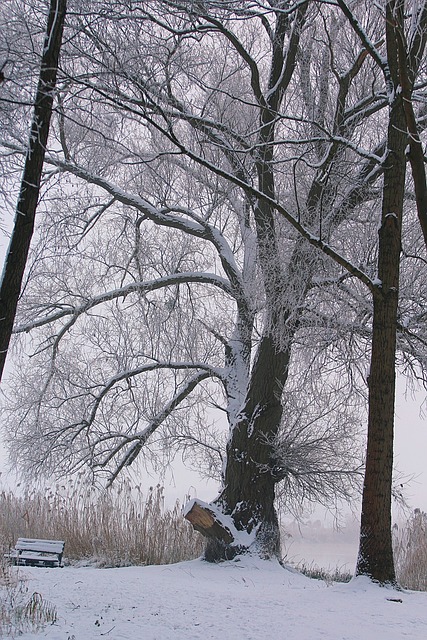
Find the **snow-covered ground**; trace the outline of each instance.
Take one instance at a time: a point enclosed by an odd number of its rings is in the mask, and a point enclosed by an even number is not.
[[[196,639],[255,640],[266,638],[273,640],[427,640],[427,593],[400,591],[378,587],[363,578],[354,579],[350,584],[330,584],[305,577],[272,561],[263,561],[247,557],[242,560],[212,565],[199,560],[166,566],[132,567],[115,569],[76,568],[68,567],[60,569],[27,568],[23,570],[28,578],[29,593],[37,592],[57,606],[58,618],[57,624],[45,628],[37,637],[52,640],[94,640],[100,638],[115,640],[188,640]],[[37,636],[25,633],[20,640],[34,640]]]

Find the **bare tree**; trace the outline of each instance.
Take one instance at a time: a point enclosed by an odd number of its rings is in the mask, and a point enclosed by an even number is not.
[[[8,426],[16,461],[30,470],[72,472],[84,466],[112,481],[140,455],[164,455],[164,445],[175,445],[193,457],[194,446],[201,446],[214,466],[223,463],[223,489],[212,505],[191,504],[186,516],[210,538],[207,558],[229,557],[249,547],[266,556],[279,552],[279,532],[274,500],[277,493],[327,499],[333,493],[347,497],[360,474],[351,409],[363,404],[372,322],[372,299],[378,292],[376,261],[380,182],[386,166],[388,104],[380,69],[339,8],[316,2],[275,3],[219,2],[116,3],[107,13],[101,1],[76,16],[75,37],[67,43],[52,150],[45,161],[52,171],[48,188],[54,194],[40,228],[40,238],[15,333],[28,334],[27,349],[32,349],[32,365],[14,386],[14,404]],[[425,350],[422,327],[412,305],[407,305],[399,343],[402,355],[424,366]],[[225,412],[229,425],[228,441],[209,427],[208,408]],[[382,38],[381,13],[373,6],[366,17],[373,43]],[[405,266],[408,300],[413,299],[409,284],[419,261],[408,259]],[[3,147],[19,154],[20,144],[4,140]],[[419,236],[413,235],[410,252],[416,254]]]
[[[412,94],[425,47],[425,27],[427,4],[410,3],[412,11],[411,27],[409,31],[410,48],[402,47],[406,40],[404,20],[405,4],[403,0],[386,1],[384,15],[386,50],[386,57],[382,57],[344,1],[338,1],[367,50],[382,70],[389,99],[389,115],[387,139],[387,157],[384,164],[384,178],[382,190],[382,212],[378,251],[378,277],[373,295],[373,326],[371,363],[368,381],[369,405],[367,454],[362,508],[360,546],[356,572],[366,574],[381,583],[395,583],[391,530],[391,513],[396,361],[400,261],[405,189],[406,149],[409,139],[419,220],[423,229],[425,213],[422,201],[417,158],[420,142],[417,129],[410,133],[416,121],[412,105]],[[401,82],[405,78],[403,92]]]
[[[23,278],[33,231],[42,175],[44,158],[49,132],[53,101],[53,93],[55,88],[64,21],[66,12],[66,0],[52,0],[50,5],[43,51],[41,57],[40,76],[34,103],[34,113],[16,212],[16,216],[0,285],[0,381],[2,376],[10,340]]]

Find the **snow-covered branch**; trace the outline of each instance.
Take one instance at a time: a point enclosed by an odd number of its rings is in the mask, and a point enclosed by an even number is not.
[[[79,305],[63,304],[63,308],[53,313],[25,324],[15,327],[14,334],[28,332],[34,329],[54,322],[62,318],[69,316],[78,317],[99,305],[109,301],[121,298],[124,299],[132,293],[146,293],[176,285],[195,283],[204,284],[209,284],[217,287],[233,297],[233,293],[229,284],[225,279],[213,273],[176,273],[169,276],[146,282],[134,282],[114,290],[101,294],[90,299]]]
[[[131,438],[133,442],[132,446],[128,449],[115,469],[110,475],[107,487],[111,485],[125,466],[130,466],[141,452],[145,443],[156,430],[170,415],[190,394],[196,387],[201,382],[209,377],[210,373],[205,371],[194,375],[174,396],[169,402],[150,422],[143,431],[136,434]],[[129,441],[128,440],[119,447],[113,450],[106,460],[99,464],[104,467]]]

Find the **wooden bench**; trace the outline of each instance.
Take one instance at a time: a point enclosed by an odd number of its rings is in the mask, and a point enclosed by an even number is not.
[[[12,562],[16,565],[51,567],[62,567],[62,559],[65,543],[65,541],[36,539],[18,538],[15,547],[9,555]]]

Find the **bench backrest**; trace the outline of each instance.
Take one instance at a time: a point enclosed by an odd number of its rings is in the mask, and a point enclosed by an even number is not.
[[[64,550],[65,541],[34,539],[18,538],[15,548],[18,551],[30,551],[51,553],[58,554],[62,554]]]

